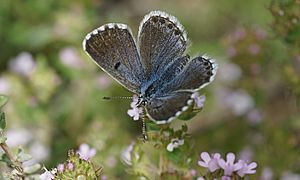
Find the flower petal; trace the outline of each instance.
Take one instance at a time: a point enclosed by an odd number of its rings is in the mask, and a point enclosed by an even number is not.
[[[200,156],[201,156],[201,157],[204,161],[204,162],[208,163],[211,159],[210,155],[206,152],[202,152]]]

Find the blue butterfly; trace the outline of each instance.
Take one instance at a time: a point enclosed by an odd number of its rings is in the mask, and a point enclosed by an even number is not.
[[[127,89],[132,92],[139,95],[139,106],[142,106],[146,111],[147,116],[152,120],[158,124],[162,124],[169,123],[183,112],[186,111],[193,101],[191,95],[207,85],[213,80],[216,73],[217,65],[210,59],[203,56],[199,56],[191,59],[185,52],[186,51],[188,42],[187,35],[183,27],[175,17],[160,11],[153,11],[146,15],[140,24],[136,43],[131,31],[129,27],[125,24],[113,23],[106,24],[98,28],[87,34],[83,42],[83,48],[99,67]]]

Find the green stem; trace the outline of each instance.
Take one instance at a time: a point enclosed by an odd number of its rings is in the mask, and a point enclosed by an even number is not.
[[[20,162],[15,159],[12,152],[10,150],[7,144],[4,142],[5,143],[0,143],[0,146],[3,150],[10,161],[12,165],[12,167],[18,171],[18,177],[19,175],[22,179],[24,178],[23,173],[24,171]]]

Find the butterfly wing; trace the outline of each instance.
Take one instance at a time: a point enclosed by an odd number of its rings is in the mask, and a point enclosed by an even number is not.
[[[207,85],[214,80],[214,78],[216,74],[217,67],[216,63],[212,60],[206,57],[202,57],[200,56],[193,59],[189,62],[186,65],[181,72],[168,83],[167,83],[162,87],[160,92],[157,94],[162,96],[165,94],[171,93],[177,91],[183,91],[194,92],[199,90]]]
[[[169,123],[183,112],[187,110],[189,105],[193,102],[192,101],[191,97],[192,93],[190,92],[173,92],[175,93],[167,94],[167,95],[155,98],[148,102],[148,103],[145,108],[150,119],[154,121],[158,124],[162,124]]]
[[[102,26],[88,34],[85,38],[83,42],[83,48],[94,61],[102,70],[106,72],[110,75],[118,82],[126,88],[131,91],[135,93],[139,93],[140,89],[141,82],[143,81],[144,73],[135,42],[132,36],[131,31],[125,24],[119,24],[111,23]]]
[[[155,77],[160,77],[169,63],[181,57],[185,50],[187,45],[187,36],[185,32],[183,27],[176,18],[163,12],[159,11],[153,11],[146,15],[140,25],[138,35],[138,43],[141,59],[145,72],[145,74],[148,79],[152,79]]]

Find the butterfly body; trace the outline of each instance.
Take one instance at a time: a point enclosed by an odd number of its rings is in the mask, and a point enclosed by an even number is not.
[[[153,11],[146,15],[140,25],[136,44],[132,34],[130,28],[123,24],[112,23],[104,25],[93,31],[87,35],[83,42],[83,48],[99,67],[126,88],[139,96],[139,100],[138,105],[145,108],[149,118],[158,124],[162,124],[170,122],[177,116],[184,112],[192,102],[191,95],[212,81],[216,73],[216,64],[208,58],[199,56],[191,59],[188,55],[184,55],[187,45],[187,35],[182,26],[175,17],[160,11]]]

